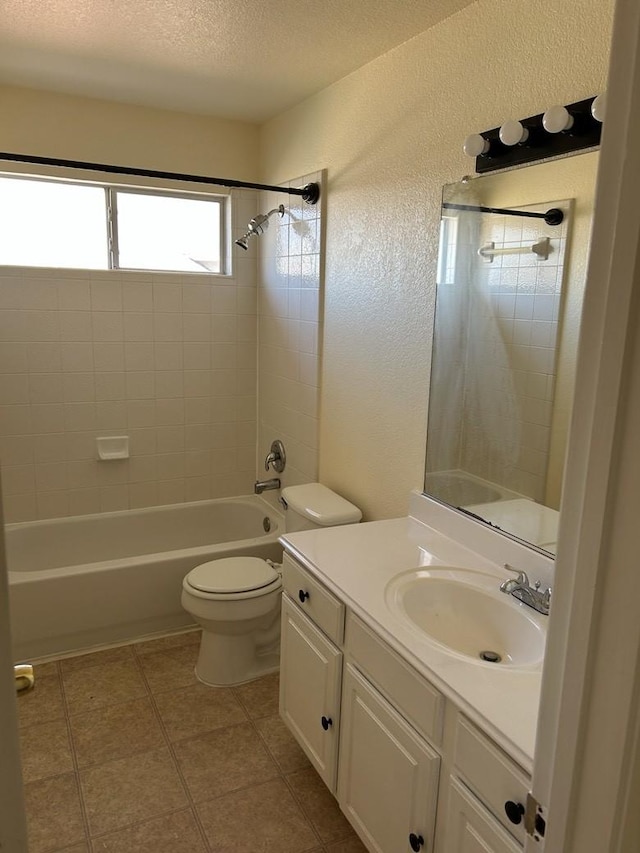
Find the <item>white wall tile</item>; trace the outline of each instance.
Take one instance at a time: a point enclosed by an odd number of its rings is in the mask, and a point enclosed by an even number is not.
[[[237,416],[245,422],[239,431],[246,441],[256,412],[255,383],[256,349],[256,255],[240,258],[232,279],[109,271],[36,270],[26,281],[19,268],[0,273],[0,438],[0,453],[8,474],[9,518],[30,518],[114,510],[156,501],[198,499],[212,495],[211,423],[225,424],[228,436],[234,435]],[[97,462],[96,436],[125,433],[130,436],[132,459],[113,465]],[[229,457],[224,488],[245,483],[246,449]],[[257,208],[255,194],[251,194],[249,219]],[[220,371],[212,378],[212,364]]]

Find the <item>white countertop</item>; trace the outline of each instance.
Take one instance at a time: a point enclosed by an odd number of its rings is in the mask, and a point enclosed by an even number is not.
[[[437,687],[506,751],[527,771],[531,773],[534,751],[542,668],[541,664],[523,668],[485,663],[450,653],[417,631],[390,610],[385,601],[385,589],[390,580],[401,572],[422,567],[453,566],[494,573],[503,579],[510,576],[501,565],[464,546],[420,520],[410,517],[287,534],[281,540],[286,549],[406,660]],[[504,561],[514,561],[508,554]]]

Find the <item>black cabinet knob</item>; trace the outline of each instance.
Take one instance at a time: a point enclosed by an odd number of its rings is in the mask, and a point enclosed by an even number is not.
[[[419,851],[424,844],[424,839],[421,835],[417,835],[414,833],[409,834],[409,843],[413,851]]]
[[[517,803],[513,801],[505,801],[505,812],[510,822],[516,825],[521,823],[525,810],[524,806],[520,803]]]
[[[301,603],[305,603],[305,599],[309,599],[309,594],[308,592],[301,589],[300,589],[298,593],[298,597],[299,597]]]
[[[324,716],[321,717],[321,723],[322,727],[326,732],[332,724],[332,719]]]

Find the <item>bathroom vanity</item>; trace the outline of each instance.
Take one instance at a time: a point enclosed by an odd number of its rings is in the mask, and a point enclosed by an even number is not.
[[[470,521],[416,494],[410,517],[284,536],[280,714],[368,849],[380,853],[419,850],[452,853],[474,850],[519,853],[525,842],[524,816],[534,749],[546,619],[499,590],[500,583],[510,576],[501,563],[508,562],[547,582],[551,560],[476,524],[456,536],[456,526]],[[501,663],[480,659],[473,649],[484,642],[500,646]],[[421,612],[433,598],[439,603],[430,610],[428,623],[420,624]],[[447,597],[452,587],[462,605],[457,616]],[[439,617],[455,630],[449,636],[440,633]],[[458,544],[472,542],[473,550]]]

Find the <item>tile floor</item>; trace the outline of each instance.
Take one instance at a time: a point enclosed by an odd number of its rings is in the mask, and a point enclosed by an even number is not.
[[[236,688],[207,688],[196,681],[193,671],[200,633],[191,632],[37,665],[36,688],[19,699],[23,768],[31,853],[245,853],[366,853],[364,848],[325,787],[278,716],[278,678],[275,674]]]

